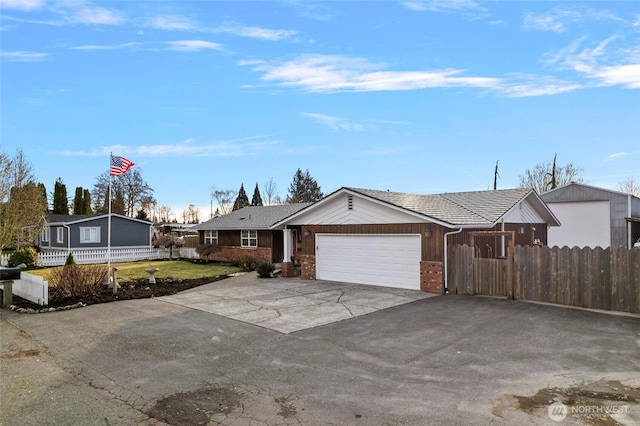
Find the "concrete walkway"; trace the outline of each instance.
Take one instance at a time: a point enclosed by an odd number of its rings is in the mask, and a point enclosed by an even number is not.
[[[223,316],[280,332],[286,334],[357,317],[380,310],[435,296],[437,295],[413,290],[400,289],[331,282],[318,280],[312,281],[295,278],[283,278],[261,279],[254,272],[234,276],[225,280],[196,288],[174,295],[161,297],[156,299],[162,301]]]

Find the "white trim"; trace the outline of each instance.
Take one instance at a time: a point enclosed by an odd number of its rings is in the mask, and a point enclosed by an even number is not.
[[[213,244],[213,240],[215,240],[215,244],[218,244],[218,230],[205,230],[204,233],[204,243],[207,244]],[[213,233],[215,233],[215,237],[214,238]]]
[[[101,226],[96,226],[94,227],[79,227],[79,244],[97,244],[101,242]],[[87,238],[87,231],[89,232],[88,239]]]
[[[257,248],[258,246],[258,235],[257,230],[253,229],[244,229],[240,231],[241,233],[241,247],[244,248]],[[253,241],[255,241],[255,245],[250,244]],[[247,240],[247,244],[244,243],[245,238]],[[246,237],[244,236],[245,234],[246,232]],[[253,234],[254,236],[251,235]]]
[[[56,242],[57,244],[61,244],[64,243],[64,228],[62,227],[57,227],[56,230]]]
[[[283,220],[271,226],[272,229],[282,225],[287,225],[294,219],[300,216],[318,208],[344,193],[357,196],[359,198],[365,199],[379,205],[386,207],[395,211],[404,213],[415,218],[419,218],[421,222],[428,222],[437,224],[447,228],[454,228],[455,226],[451,224],[414,211],[397,206],[357,192],[345,187],[344,187],[337,190],[331,194],[311,205],[303,209]]]

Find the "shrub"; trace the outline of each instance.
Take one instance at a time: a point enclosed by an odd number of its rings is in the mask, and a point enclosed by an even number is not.
[[[258,263],[256,270],[260,278],[269,278],[271,277],[271,273],[275,270],[275,265],[271,263],[260,263],[259,265]]]
[[[36,263],[37,253],[34,248],[22,248],[24,249],[19,249],[12,253],[9,258],[8,263],[9,267],[15,267],[21,264],[24,264],[28,267],[34,267]]]
[[[69,253],[65,262],[65,265],[72,265],[76,264],[72,253]]]
[[[92,296],[100,294],[108,275],[108,268],[104,265],[78,265],[74,263],[65,265],[61,268],[56,268],[51,270],[49,280],[55,286],[52,290],[57,293],[62,297]]]
[[[195,249],[197,253],[207,259],[209,255],[216,252],[220,250],[219,246],[217,244],[211,243],[207,243],[209,244],[204,244],[199,246]]]
[[[242,267],[246,271],[254,271],[259,263],[255,257],[250,255],[246,255],[244,256],[238,257],[229,261],[234,266]]]

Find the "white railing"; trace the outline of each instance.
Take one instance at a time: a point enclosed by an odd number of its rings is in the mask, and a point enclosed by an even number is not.
[[[1,254],[0,257],[0,266],[4,267],[8,266],[8,263],[10,255],[6,254]]]
[[[110,249],[110,259],[112,263],[129,262],[143,260],[166,259],[196,259],[199,257],[194,248],[187,248],[183,247],[170,249],[166,248],[157,248],[159,249],[147,248]],[[70,250],[73,254],[74,260],[77,264],[94,264],[107,263],[107,249],[100,249],[98,250]],[[43,267],[57,266],[64,265],[68,256],[69,252],[65,251],[46,251],[38,254],[37,259],[37,265]]]
[[[12,288],[13,294],[37,304],[42,305],[40,306],[48,305],[48,281],[45,281],[42,277],[28,273],[22,272],[20,280],[14,281]]]

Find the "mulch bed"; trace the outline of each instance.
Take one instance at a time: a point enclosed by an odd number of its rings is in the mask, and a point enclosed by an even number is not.
[[[80,303],[87,305],[127,300],[156,297],[171,295],[181,291],[218,281],[227,278],[227,276],[220,276],[216,277],[206,277],[195,279],[187,279],[183,280],[175,279],[160,279],[156,278],[156,284],[150,284],[147,279],[140,279],[124,282],[119,282],[121,287],[114,296],[113,289],[109,288],[105,285],[100,293],[94,296],[59,297],[55,292],[54,289],[50,289],[49,296],[49,304],[43,307],[14,295],[13,298],[13,304],[18,308],[30,309],[57,308],[73,305]]]

